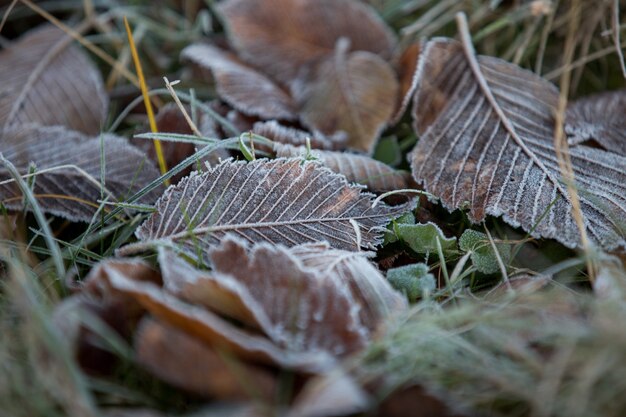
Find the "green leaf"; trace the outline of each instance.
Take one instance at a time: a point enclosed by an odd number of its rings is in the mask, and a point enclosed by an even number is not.
[[[501,243],[495,243],[498,254],[496,254],[486,234],[473,230],[467,228],[459,240],[459,246],[462,251],[471,253],[471,259],[473,264],[479,272],[488,274],[497,272],[499,268],[497,257],[499,255],[505,265],[509,263],[511,259],[511,249],[509,245]]]
[[[398,139],[394,136],[382,138],[376,147],[373,158],[386,164],[391,166],[395,166],[399,165],[402,161],[402,151],[398,142]]]
[[[397,290],[404,293],[411,302],[423,296],[425,292],[432,293],[436,287],[436,282],[434,276],[428,272],[429,270],[428,266],[423,263],[418,263],[391,269],[387,271],[387,278],[391,285]]]
[[[400,239],[395,231],[396,226],[400,224],[415,224],[415,219],[413,213],[409,212],[392,221],[388,227],[388,231],[384,234],[384,245],[398,241]]]
[[[447,238],[436,224],[429,222],[424,224],[394,224],[394,230],[397,236],[411,247],[411,249],[417,253],[424,254],[428,254],[432,252],[437,252],[437,240],[439,240],[444,254],[456,251],[456,237]]]

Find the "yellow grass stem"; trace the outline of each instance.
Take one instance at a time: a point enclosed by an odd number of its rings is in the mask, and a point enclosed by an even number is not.
[[[144,76],[130,26],[126,17],[124,17],[124,22],[127,34],[131,53],[136,69],[138,79],[143,97],[150,126],[152,133],[158,133],[158,131],[153,110]],[[161,143],[158,139],[154,139],[154,144],[160,170],[162,175],[163,175],[168,171],[162,149]],[[165,185],[169,185],[169,181],[165,179]]]

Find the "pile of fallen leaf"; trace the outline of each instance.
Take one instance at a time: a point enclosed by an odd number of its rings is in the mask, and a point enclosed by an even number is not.
[[[215,85],[219,99],[202,105],[196,125],[184,117],[189,107],[165,106],[157,116],[168,166],[177,168],[159,178],[154,151],[147,152],[144,138],[130,144],[126,138],[101,133],[109,103],[99,71],[65,33],[48,25],[33,29],[0,52],[0,198],[6,210],[38,212],[90,224],[122,219],[137,221],[136,239],[93,267],[71,296],[56,307],[54,318],[86,371],[109,374],[117,361],[103,346],[102,337],[84,324],[85,316],[94,316],[132,344],[136,363],[165,382],[203,398],[271,404],[278,394],[281,371],[294,372],[294,389],[288,415],[326,415],[368,410],[368,388],[354,381],[348,363],[387,331],[389,323],[404,317],[410,302],[428,297],[444,286],[427,264],[387,254],[380,266],[375,261],[379,247],[400,241],[415,254],[460,257],[458,277],[466,264],[483,274],[507,273],[512,247],[472,228],[450,237],[417,206],[416,192],[440,201],[447,210],[464,209],[475,224],[492,215],[536,238],[554,239],[570,248],[581,248],[586,240],[604,251],[623,252],[626,247],[626,127],[624,91],[603,94],[571,103],[563,125],[570,150],[554,147],[559,93],[550,82],[513,64],[491,57],[476,55],[461,15],[461,41],[439,37],[419,44],[400,45],[393,32],[371,7],[355,0],[223,0],[214,8],[225,28],[226,39],[190,45],[180,55],[196,78]],[[410,116],[418,141],[409,158],[411,176],[370,157],[382,132]],[[233,148],[239,147],[249,160],[229,159]],[[573,179],[562,175],[568,163]],[[166,178],[176,183],[164,188]]]

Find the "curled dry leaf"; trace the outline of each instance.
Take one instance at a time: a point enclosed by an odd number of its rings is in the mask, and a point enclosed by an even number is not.
[[[35,176],[33,192],[43,210],[48,213],[75,221],[90,221],[100,205],[97,200],[108,197],[109,202],[123,201],[124,197],[139,190],[159,175],[157,170],[140,150],[128,144],[125,139],[109,134],[91,138],[77,132],[67,130],[62,127],[44,127],[36,125],[23,125],[14,127],[0,128],[0,152],[13,163],[21,174],[28,174],[30,169],[34,164],[36,171],[49,170]],[[0,198],[5,206],[13,211],[23,209],[21,192],[4,168],[0,168]],[[106,163],[104,183],[101,185],[101,159]],[[156,197],[153,191],[141,201],[150,204]],[[101,139],[104,155],[101,154]]]
[[[576,145],[586,141],[593,140],[602,146],[605,150],[626,156],[626,89],[612,92],[598,94],[583,98],[573,102],[568,107],[566,116],[565,131],[569,138],[570,145]]]
[[[308,242],[327,241],[334,248],[357,251],[360,247],[371,248],[381,243],[383,228],[392,218],[399,216],[413,207],[413,203],[392,207],[382,204],[372,207],[373,195],[362,192],[359,187],[349,185],[344,178],[317,164],[296,159],[258,159],[249,163],[226,161],[203,174],[194,173],[166,191],[156,204],[156,212],[138,228],[136,235],[143,242],[123,248],[123,253],[160,244],[179,245],[190,257],[195,257],[205,249],[218,244],[226,233],[233,233],[252,243],[257,242],[279,243],[290,246]]]
[[[299,245],[291,248],[290,252],[307,267],[315,270],[322,276],[347,286],[345,291],[350,292],[357,303],[361,304],[359,315],[363,324],[373,333],[377,331],[380,324],[386,319],[403,311],[407,308],[406,300],[396,291],[392,287],[379,271],[366,257],[362,252],[350,252],[330,248],[327,243],[317,243]]]
[[[122,274],[117,273],[106,276],[106,285],[112,292],[121,293],[137,302],[152,314],[157,320],[172,326],[206,344],[243,360],[260,363],[282,366],[286,368],[309,372],[319,372],[336,364],[335,359],[324,351],[311,352],[293,351],[282,349],[271,341],[255,332],[248,331],[237,327],[203,306],[198,306],[185,302],[153,283],[137,281]]]
[[[276,382],[274,376],[267,370],[247,364],[218,351],[170,325],[164,324],[151,318],[144,318],[140,324],[135,337],[135,345],[137,360],[142,366],[161,379],[175,386],[198,395],[223,400],[244,400],[253,397],[262,398],[269,402],[275,393]]]
[[[100,73],[81,50],[72,44],[73,39],[59,29],[51,25],[44,25],[28,32],[16,42],[0,52],[0,126],[13,126],[30,123],[37,123],[43,125],[60,125],[92,135],[99,133],[105,118],[108,105],[108,97],[105,92]]]
[[[420,53],[424,45],[421,43],[412,43],[404,50],[399,58],[397,65],[397,69],[399,80],[399,102],[396,111],[389,124],[394,125],[401,119],[409,105],[417,86],[418,79],[416,70]]]
[[[326,352],[332,356],[338,356],[364,348],[368,340],[368,330],[359,320],[359,304],[346,289],[346,283],[318,274],[314,271],[303,267],[287,248],[265,244],[257,244],[247,254],[248,246],[228,237],[219,247],[212,250],[210,256],[214,266],[213,274],[196,277],[192,286],[186,285],[186,298],[207,304],[218,312],[260,329],[277,346],[295,352],[317,351]],[[171,275],[185,276],[180,272],[188,273],[184,267],[178,271],[170,269]],[[230,304],[236,304],[233,309]]]
[[[344,38],[350,41],[352,50],[368,51],[388,59],[395,44],[395,36],[374,10],[360,2],[349,0],[263,0],[259,1],[237,0],[227,0],[218,5],[218,10],[224,19],[231,43],[245,61],[262,69],[274,79],[287,83],[296,77],[301,67],[332,53],[338,40]]]
[[[329,151],[324,151],[312,150],[309,156],[317,160],[334,172],[344,175],[348,181],[364,185],[372,192],[379,193],[395,190],[409,188],[409,177],[408,173],[397,171],[385,164],[363,155]],[[283,157],[290,158],[307,156],[307,149],[303,146],[298,147],[276,143],[274,149],[277,157]]]
[[[165,288],[182,300],[211,310],[261,332],[280,348],[292,352],[322,353],[320,359],[341,356],[357,351],[364,347],[387,318],[406,309],[407,305],[403,297],[394,291],[377,269],[360,253],[329,249],[327,244],[308,244],[288,248],[261,243],[251,247],[233,237],[227,237],[220,246],[211,250],[209,254],[214,271],[209,272],[194,268],[170,250],[160,249],[159,256]]]
[[[235,55],[206,44],[196,44],[187,47],[182,52],[182,57],[212,71],[217,85],[217,90],[221,98],[238,110],[246,114],[267,119],[277,119],[292,120],[296,118],[294,104],[289,94],[271,80],[261,73],[239,61]]]
[[[311,147],[316,149],[337,150],[345,147],[347,139],[345,132],[337,132],[330,136],[326,136],[318,132],[311,133],[298,129],[282,125],[274,120],[255,123],[252,129],[253,133],[260,135],[279,143],[297,146],[305,146],[308,138]]]
[[[344,39],[340,40],[334,53],[318,65],[310,67],[292,86],[292,95],[299,105],[301,122],[312,130],[330,135],[338,131],[345,131],[348,136],[348,147],[358,150],[371,153],[376,140],[396,109],[399,85],[394,72],[390,65],[377,55],[370,52],[361,51],[349,53],[349,44]]]
[[[65,299],[56,306],[52,318],[53,322],[62,333],[72,349],[77,360],[83,368],[93,373],[106,374],[111,372],[117,360],[110,350],[102,348],[107,343],[102,341],[103,336],[94,333],[93,329],[85,326],[86,321],[89,316],[99,319],[124,339],[130,341],[136,325],[146,311],[133,298],[118,292],[112,292],[108,283],[108,277],[115,274],[119,274],[140,282],[149,282],[160,285],[161,281],[160,274],[144,262],[136,259],[108,259],[95,266],[84,280],[84,285],[81,292]]]
[[[570,248],[580,245],[580,238],[566,184],[561,176],[553,142],[558,92],[555,87],[543,79],[514,65],[495,58],[474,55],[470,46],[446,39],[435,39],[427,44],[418,65],[419,86],[415,96],[415,128],[421,137],[411,157],[414,178],[429,192],[439,197],[449,210],[469,207],[469,218],[477,223],[488,215],[501,216],[508,224],[521,227],[536,237],[554,238]],[[587,233],[592,241],[609,250],[625,246],[626,176],[626,158],[607,152],[578,145],[569,151]]]
[[[311,378],[296,398],[286,417],[318,417],[345,416],[367,411],[370,405],[368,395],[351,376],[339,368],[332,372]]]

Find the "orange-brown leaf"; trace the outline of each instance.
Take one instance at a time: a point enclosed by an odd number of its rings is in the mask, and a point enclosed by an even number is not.
[[[261,73],[241,62],[232,54],[210,45],[202,44],[195,44],[183,49],[182,57],[212,71],[220,97],[236,109],[248,115],[260,117],[266,119],[279,119],[292,120],[296,118],[294,104],[289,94],[271,80]]]
[[[137,360],[142,366],[161,379],[179,388],[204,397],[209,397],[219,400],[227,400],[264,399],[269,402],[275,393],[276,381],[272,374],[260,368],[240,362],[237,358],[230,358],[225,354],[220,355],[218,351],[195,338],[174,327],[146,317],[140,324],[135,337],[135,345]]]
[[[360,2],[349,0],[263,0],[256,1],[241,0],[227,0],[219,5],[218,9],[224,18],[231,43],[243,59],[278,80],[286,84],[297,76],[300,68],[332,52],[338,40],[343,37],[350,41],[352,50],[368,51],[388,59],[395,42],[394,35],[374,10]]]
[[[396,109],[399,88],[395,73],[389,64],[373,53],[360,51],[349,53],[347,42],[340,42],[334,54],[312,68],[292,85],[292,93],[299,106],[302,123],[312,130],[328,135],[344,130],[348,136],[347,146],[358,151],[372,152],[375,143]]]

